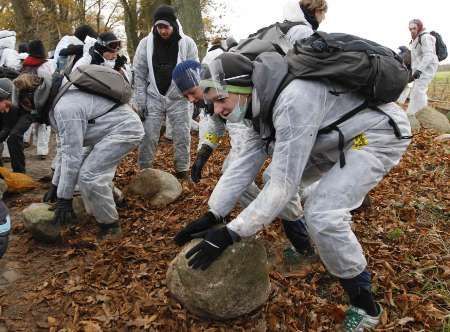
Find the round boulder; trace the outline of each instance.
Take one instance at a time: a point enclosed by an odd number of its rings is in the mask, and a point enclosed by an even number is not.
[[[49,243],[54,242],[60,240],[60,228],[53,223],[52,222],[54,218],[54,211],[50,210],[51,206],[45,203],[33,203],[22,211],[25,226],[27,230],[31,232],[32,235],[36,240]]]
[[[126,195],[129,193],[141,196],[150,200],[151,206],[158,207],[164,207],[173,202],[182,194],[182,187],[178,180],[171,174],[160,170],[152,169],[148,168],[143,170],[135,176],[125,190]]]
[[[270,283],[266,250],[264,246],[260,241],[253,239],[246,239],[234,244],[225,250],[223,254],[205,271],[192,269],[188,266],[188,262],[185,256],[188,251],[200,241],[192,241],[187,245],[183,249],[170,264],[166,277],[167,285],[172,295],[188,310],[194,314],[208,319],[225,320],[232,319],[250,313],[263,305],[268,300],[270,293]]]
[[[440,112],[430,107],[427,107],[417,113],[416,116],[422,127],[429,129],[433,129],[437,131],[437,132],[441,134],[450,133],[450,123],[446,116]]]

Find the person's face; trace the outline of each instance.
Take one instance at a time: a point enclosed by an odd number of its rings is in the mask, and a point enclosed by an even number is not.
[[[159,24],[156,26],[158,34],[162,37],[160,38],[162,38],[166,40],[170,38],[172,36],[173,32],[173,27],[169,25],[161,24]]]
[[[109,60],[113,60],[117,59],[119,49],[118,49],[114,51],[108,51],[103,53],[103,55],[104,59]]]
[[[183,92],[183,94],[187,100],[188,99],[190,103],[197,103],[203,100],[204,98],[203,90],[200,87],[196,86],[197,87],[193,87]]]
[[[209,89],[205,97],[214,105],[214,113],[220,116],[225,117],[232,113],[240,99],[238,94],[229,93],[227,97],[223,98],[224,97],[219,97],[218,92],[213,89]]]
[[[409,26],[409,30],[411,34],[412,39],[415,39],[417,37],[418,33],[418,28],[417,24],[410,24]]]
[[[6,99],[0,101],[0,113],[6,113],[10,111],[12,104],[10,100]]]
[[[327,12],[323,11],[316,10],[315,12],[315,16],[319,24],[323,22],[325,19],[326,13]]]

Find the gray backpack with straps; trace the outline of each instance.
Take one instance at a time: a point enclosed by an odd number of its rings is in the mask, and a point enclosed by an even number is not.
[[[105,66],[95,65],[83,65],[76,68],[71,74],[55,72],[52,77],[52,82],[49,96],[42,110],[38,110],[41,122],[49,124],[49,114],[55,107],[61,98],[69,89],[73,85],[82,91],[109,99],[115,102],[115,105],[105,113],[95,118],[88,121],[93,124],[96,119],[110,112],[119,106],[129,102],[132,95],[132,90],[131,86],[121,73]],[[68,81],[64,84],[62,84],[65,76]]]

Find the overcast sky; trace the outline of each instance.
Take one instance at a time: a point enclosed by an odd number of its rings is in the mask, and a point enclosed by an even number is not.
[[[450,2],[446,0],[379,0],[375,1],[361,0],[328,0],[329,9],[325,21],[319,29],[328,32],[343,32],[357,35],[377,42],[396,50],[399,45],[408,45],[410,38],[408,27],[408,21],[413,18],[421,18],[427,30],[437,30],[443,37],[446,43],[450,47]],[[260,28],[282,20],[282,7],[285,0],[220,0],[225,3],[228,9],[224,16],[224,22],[229,26],[231,34],[237,39],[243,38]],[[449,58],[445,62],[450,63]]]

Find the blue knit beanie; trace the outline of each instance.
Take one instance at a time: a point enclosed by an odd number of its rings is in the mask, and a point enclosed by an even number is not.
[[[188,60],[178,64],[174,69],[172,74],[172,78],[174,82],[180,91],[184,92],[194,87],[199,86],[200,78],[200,70],[201,66],[199,62],[192,60]]]

